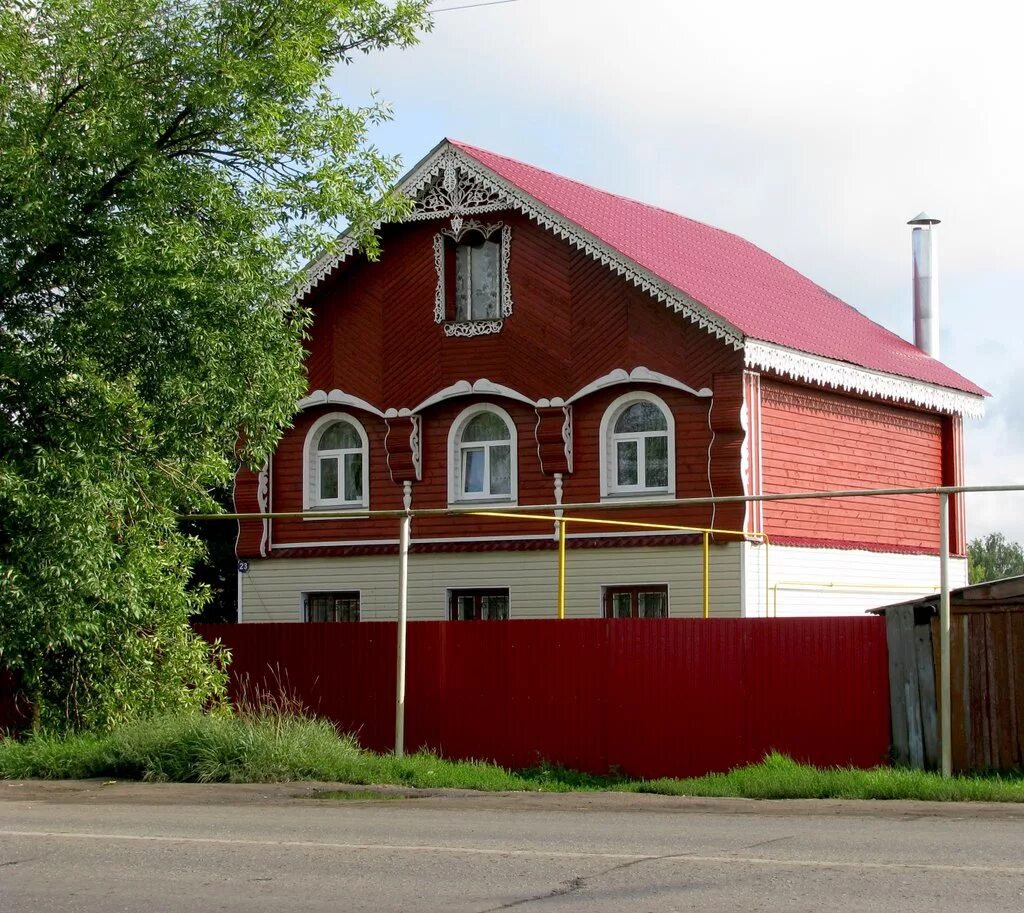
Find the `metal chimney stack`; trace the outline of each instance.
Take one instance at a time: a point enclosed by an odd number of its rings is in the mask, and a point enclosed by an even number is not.
[[[938,255],[936,243],[936,227],[941,221],[922,212],[907,223],[912,227],[914,322],[914,344],[932,358],[939,358],[939,330]]]

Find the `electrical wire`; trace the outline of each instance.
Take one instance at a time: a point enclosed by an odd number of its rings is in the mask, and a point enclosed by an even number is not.
[[[518,2],[518,0],[485,0],[485,2],[480,2],[450,7],[442,7],[434,9],[428,9],[428,12],[435,13],[449,11],[465,10],[488,6],[508,4],[509,3]]]

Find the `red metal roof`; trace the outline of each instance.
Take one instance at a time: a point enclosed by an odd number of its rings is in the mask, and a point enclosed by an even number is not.
[[[771,255],[738,236],[674,213],[597,189],[550,172],[458,141],[451,144],[536,200],[713,312],[747,337],[875,370],[979,395],[987,395],[983,389],[872,320]]]

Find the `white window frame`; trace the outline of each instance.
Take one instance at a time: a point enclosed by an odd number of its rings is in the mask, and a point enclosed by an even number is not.
[[[463,410],[451,425],[448,438],[448,505],[462,504],[490,504],[513,505],[517,503],[518,483],[518,442],[516,425],[507,411],[493,404],[476,404]],[[493,413],[503,421],[510,433],[508,441],[496,441],[473,442],[463,445],[461,439],[465,427],[472,419],[485,412]],[[507,444],[510,448],[510,491],[508,495],[490,495],[490,446]],[[485,459],[484,476],[488,492],[463,494],[462,485],[464,451],[481,447],[485,447]]]
[[[674,497],[676,488],[675,433],[674,417],[670,408],[660,397],[646,391],[632,391],[617,398],[606,409],[600,425],[600,459],[601,497],[618,499],[633,497],[641,498]],[[621,441],[634,440],[638,441],[637,454],[638,480],[644,477],[646,470],[644,439],[660,435],[667,434],[667,455],[668,471],[667,486],[651,487],[642,484],[632,485],[619,485],[617,481],[617,444]],[[650,402],[660,409],[665,417],[667,428],[665,432],[645,432],[614,434],[614,426],[624,411],[637,402]]]
[[[305,438],[303,452],[303,510],[359,508],[369,508],[369,454],[368,437],[362,424],[355,416],[345,412],[331,412],[319,417],[311,426]],[[345,500],[343,496],[333,499],[324,499],[319,497],[319,473],[320,457],[317,447],[320,437],[329,425],[342,420],[353,426],[360,437],[362,460],[362,498],[357,500]],[[343,460],[339,468],[339,494],[343,495],[344,489]],[[355,452],[353,449],[342,452]]]

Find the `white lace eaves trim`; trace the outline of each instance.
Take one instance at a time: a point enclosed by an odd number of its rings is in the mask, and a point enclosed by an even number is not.
[[[931,410],[970,417],[981,417],[984,413],[984,399],[979,396],[916,380],[875,371],[848,363],[837,361],[764,342],[748,340],[744,347],[745,365],[749,367],[772,371],[797,380],[815,383],[836,389],[919,406]]]

